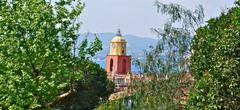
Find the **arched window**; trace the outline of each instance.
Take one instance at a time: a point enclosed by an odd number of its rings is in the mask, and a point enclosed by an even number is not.
[[[123,69],[123,73],[126,73],[126,67],[127,67],[126,63],[126,59],[123,59],[123,64],[122,62]]]
[[[122,54],[125,54],[125,52],[126,51],[122,50]]]
[[[110,72],[114,71],[113,70],[113,59],[111,59],[110,62]]]

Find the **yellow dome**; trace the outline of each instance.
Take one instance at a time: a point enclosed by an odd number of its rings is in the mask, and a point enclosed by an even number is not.
[[[116,36],[112,39],[110,46],[110,55],[126,55],[126,43],[127,43],[123,36],[121,34],[119,29],[118,32]]]
[[[121,36],[117,36],[113,38],[111,42],[126,42],[126,40]]]

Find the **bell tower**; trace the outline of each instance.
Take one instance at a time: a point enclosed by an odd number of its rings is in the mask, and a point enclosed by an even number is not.
[[[120,30],[118,30],[118,34],[117,32],[116,37],[113,38],[110,45],[110,51],[109,55],[126,55],[126,42],[124,38],[122,36]]]
[[[107,55],[106,60],[106,70],[108,74],[115,75],[126,75],[131,72],[131,56],[128,56],[126,52],[126,45],[127,43],[123,36],[121,34],[120,29],[119,29],[115,37],[111,40],[110,47],[110,53]]]

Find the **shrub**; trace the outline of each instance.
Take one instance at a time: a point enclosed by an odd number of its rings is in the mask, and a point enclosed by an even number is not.
[[[240,7],[239,2],[236,2],[236,7],[232,8],[226,13],[222,13],[220,17],[211,19],[209,20],[207,25],[198,29],[195,36],[193,40],[192,49],[193,53],[191,57],[192,65],[192,69],[195,76],[198,81],[190,94],[190,98],[188,102],[188,106],[187,109],[240,109],[240,75],[239,77],[240,71],[240,13]]]

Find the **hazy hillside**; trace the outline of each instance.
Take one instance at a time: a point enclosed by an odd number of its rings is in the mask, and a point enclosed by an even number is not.
[[[141,57],[144,49],[148,49],[150,47],[148,46],[154,45],[156,44],[156,40],[151,38],[147,38],[131,35],[125,34],[127,35],[123,35],[124,37],[127,41],[127,53],[128,55],[132,55],[134,57]],[[101,60],[105,59],[105,56],[109,53],[109,49],[110,43],[112,38],[115,37],[115,33],[96,33],[98,37],[99,37],[103,44],[103,50],[96,55],[95,59]],[[85,38],[87,37],[90,40],[88,41],[92,41],[95,37],[94,33],[85,33],[81,35],[78,40],[80,42]]]

